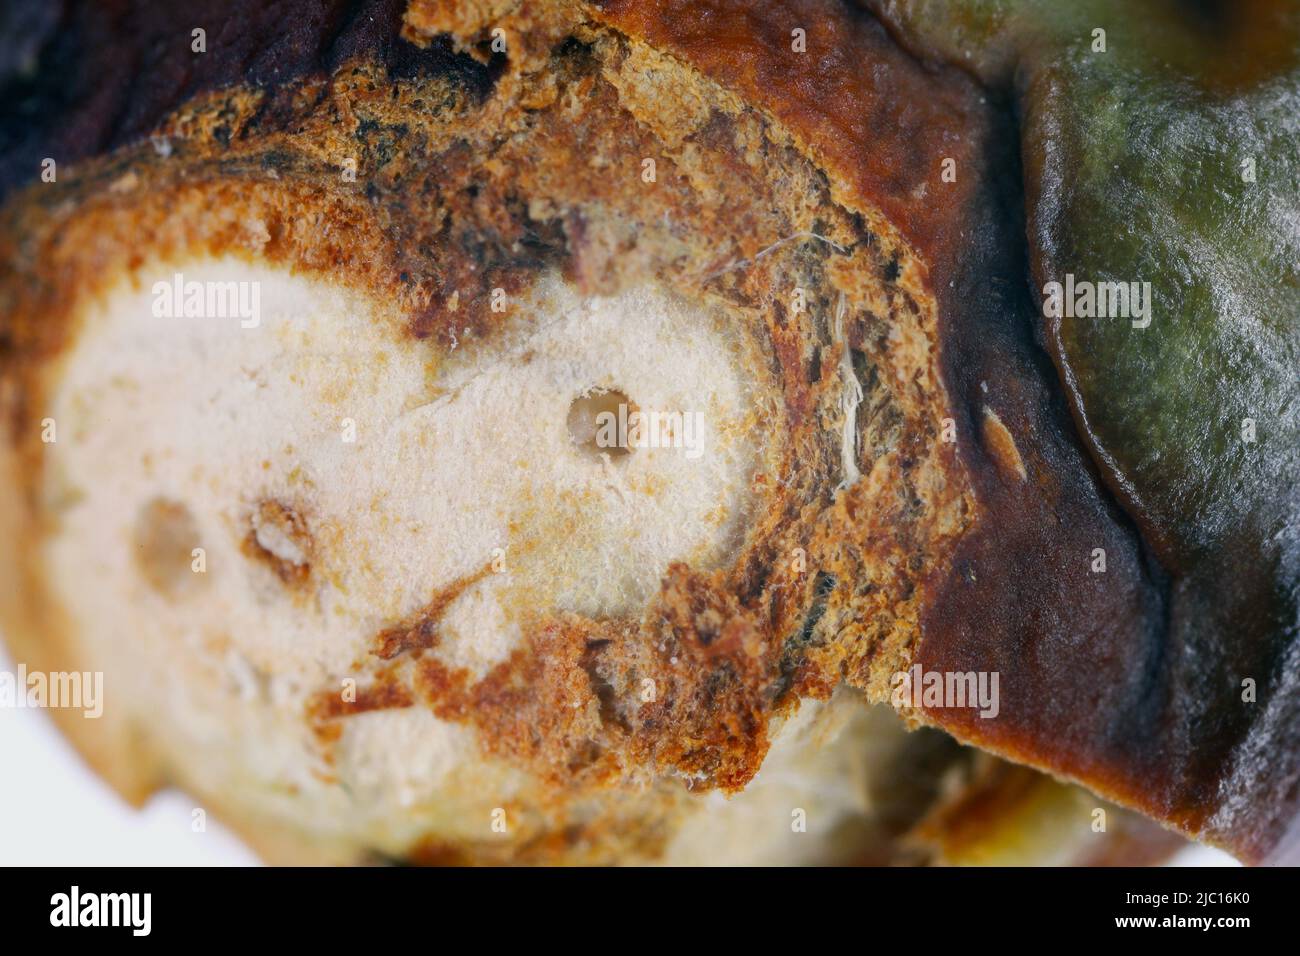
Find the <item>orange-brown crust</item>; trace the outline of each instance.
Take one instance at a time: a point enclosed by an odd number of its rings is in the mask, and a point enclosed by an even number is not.
[[[878,21],[824,0],[781,0],[760,4],[721,0],[659,0],[645,4],[631,0],[603,0],[594,4],[601,19],[682,59],[778,119],[822,168],[834,173],[830,180],[837,200],[868,215],[874,213],[919,250],[923,263],[938,264],[961,253],[965,242],[962,204],[977,182],[972,165],[980,131],[988,122],[989,110],[975,88],[955,71],[932,72],[901,52]],[[943,160],[953,158],[959,173],[956,184],[941,182]],[[805,30],[806,53],[792,51],[792,30]]]

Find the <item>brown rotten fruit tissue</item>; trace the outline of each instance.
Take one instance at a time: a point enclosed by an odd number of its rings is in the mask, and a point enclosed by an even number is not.
[[[1182,676],[1191,660],[1169,641],[1169,574],[1085,447],[1055,366],[1036,337],[1038,303],[1027,286],[1018,148],[1005,94],[937,61],[924,63],[866,11],[835,2],[17,5],[27,39],[0,51],[3,81],[15,91],[0,158],[8,198],[0,218],[0,622],[15,659],[32,672],[105,674],[103,717],[54,711],[87,758],[123,793],[178,785],[242,833],[271,862],[1141,862],[1159,859],[1180,839],[1130,810],[1254,860],[1276,857],[1295,809],[1294,721],[1234,683],[1180,724],[1205,689]],[[1277,745],[1276,774],[1289,787],[1232,787],[1243,727]],[[1224,644],[1199,663],[1217,674],[1233,659]]]

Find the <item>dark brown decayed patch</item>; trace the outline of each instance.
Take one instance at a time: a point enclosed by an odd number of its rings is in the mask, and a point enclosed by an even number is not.
[[[205,574],[196,573],[193,564],[193,550],[201,546],[197,523],[189,509],[182,503],[171,499],[159,497],[150,500],[139,512],[135,526],[135,562],[145,579],[156,592],[170,599],[189,594],[208,580]]]
[[[390,660],[405,652],[433,648],[438,642],[438,625],[447,608],[471,586],[484,578],[492,570],[490,562],[477,572],[459,579],[446,587],[439,589],[427,604],[405,621],[384,629],[375,638],[375,655],[384,660]]]
[[[241,545],[244,554],[270,568],[284,584],[296,586],[305,584],[310,577],[312,564],[313,540],[305,520],[297,510],[277,500],[262,500],[250,516],[250,528]]]

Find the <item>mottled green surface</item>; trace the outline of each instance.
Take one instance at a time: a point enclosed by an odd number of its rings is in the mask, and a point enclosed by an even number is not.
[[[866,0],[904,44],[921,58],[962,66],[1011,106],[1020,125],[1030,280],[1039,304],[1044,283],[1055,280],[1151,282],[1154,302],[1151,325],[1139,330],[1124,318],[1041,318],[1042,337],[1067,391],[1081,433],[1105,479],[1170,577],[1168,641],[1185,649],[1176,681],[1188,701],[1189,740],[1240,736],[1218,792],[1221,808],[1210,829],[1231,830],[1235,814],[1251,801],[1294,802],[1296,729],[1300,716],[1300,516],[1300,0]],[[1260,684],[1257,710],[1244,712],[1239,689],[1247,676]],[[1105,30],[1105,53],[1094,49],[1096,28]],[[1255,441],[1243,440],[1244,420],[1254,421]],[[1254,159],[1254,183],[1242,177],[1246,160]],[[1291,768],[1269,775],[1263,768],[1280,760]]]
[[[1122,319],[1069,319],[1044,325],[1067,383],[1077,389],[1076,408],[1100,458],[1113,466],[1115,486],[1155,540],[1162,558],[1175,570],[1188,570],[1198,557],[1248,537],[1263,547],[1277,534],[1295,536],[1300,484],[1300,71],[1281,49],[1283,39],[1300,37],[1300,5],[1251,15],[1268,16],[1265,49],[1231,22],[1231,4],[1223,22],[1203,4],[1044,0],[881,3],[879,7],[920,50],[967,66],[985,82],[1013,89],[1022,124],[1031,255],[1037,285],[1071,274],[1090,281],[1151,281],[1155,300],[1152,325],[1138,330]],[[1094,28],[1105,29],[1106,52],[1094,52]],[[1256,442],[1242,440],[1243,419],[1255,422]],[[1244,181],[1242,163],[1253,158],[1256,182]]]

